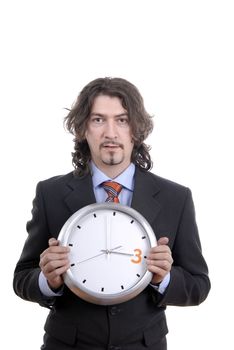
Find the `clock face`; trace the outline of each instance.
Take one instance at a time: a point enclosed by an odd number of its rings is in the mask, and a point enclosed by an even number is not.
[[[58,238],[62,245],[69,246],[70,250],[69,257],[70,263],[70,267],[64,276],[64,280],[68,287],[76,294],[85,300],[94,303],[108,305],[123,302],[132,298],[141,292],[149,283],[152,278],[152,274],[147,270],[146,259],[148,252],[151,247],[156,245],[156,238],[150,226],[143,216],[133,209],[119,204],[109,203],[103,204],[93,204],[83,208],[71,216],[63,227]]]

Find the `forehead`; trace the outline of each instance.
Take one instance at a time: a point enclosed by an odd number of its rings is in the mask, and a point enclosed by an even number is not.
[[[122,106],[122,102],[120,98],[106,95],[100,95],[96,97],[95,96],[91,109],[91,114],[111,114],[115,115],[120,114],[127,114],[127,110]]]

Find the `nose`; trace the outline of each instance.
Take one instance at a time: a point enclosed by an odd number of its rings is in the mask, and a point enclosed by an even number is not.
[[[104,133],[104,137],[110,139],[115,139],[117,136],[117,129],[114,121],[110,120],[106,123]]]

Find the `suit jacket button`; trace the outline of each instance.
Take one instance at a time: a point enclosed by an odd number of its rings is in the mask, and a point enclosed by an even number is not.
[[[110,308],[110,314],[113,316],[117,315],[119,311],[119,309],[115,306],[114,306]]]

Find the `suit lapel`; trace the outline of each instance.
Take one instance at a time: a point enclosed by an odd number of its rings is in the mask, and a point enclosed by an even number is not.
[[[89,174],[82,177],[74,176],[73,176],[72,180],[68,183],[68,187],[72,190],[71,191],[64,199],[66,204],[72,213],[73,213],[85,206],[95,203],[96,201],[93,190],[92,179],[90,175]]]
[[[160,190],[153,180],[151,175],[145,171],[142,171],[136,168],[135,180],[135,184],[132,202],[132,207],[143,215],[150,224],[155,220],[159,212],[161,207],[159,203],[156,198],[157,194]]]
[[[159,212],[161,207],[156,198],[156,196],[159,191],[159,187],[155,183],[149,173],[139,170],[136,166],[134,193],[133,191],[132,207],[144,216],[151,225],[156,218]],[[74,176],[68,184],[67,184],[70,189],[69,193],[64,200],[71,213],[75,212],[83,207],[96,202],[95,196],[93,190],[92,178],[90,174],[89,174],[82,177]]]

